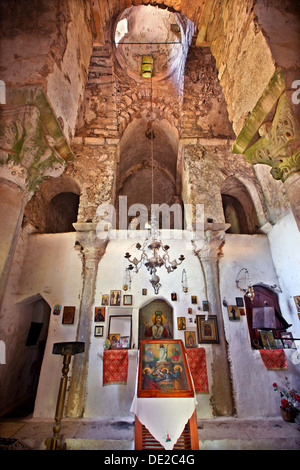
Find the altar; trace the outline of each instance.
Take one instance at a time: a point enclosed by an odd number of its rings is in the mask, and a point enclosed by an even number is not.
[[[198,449],[198,438],[196,412],[197,400],[182,340],[144,340],[140,342],[138,372],[137,376],[136,391],[130,411],[135,414],[135,450],[162,448],[166,450],[181,449]]]

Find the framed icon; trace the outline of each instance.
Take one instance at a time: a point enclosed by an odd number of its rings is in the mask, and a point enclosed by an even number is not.
[[[94,316],[94,321],[97,322],[104,322],[105,320],[105,307],[95,307]]]
[[[178,330],[185,330],[186,328],[186,321],[185,317],[178,317],[177,320]]]
[[[123,295],[123,303],[124,307],[126,305],[132,305],[132,295],[128,295],[127,294]]]
[[[110,306],[120,306],[121,300],[121,291],[119,290],[111,290],[110,297]]]
[[[186,331],[184,332],[185,340],[185,347],[188,348],[196,348],[197,346],[196,336],[196,332],[194,331]]]
[[[94,335],[96,337],[103,337],[103,331],[104,327],[99,325],[97,325],[95,326]]]
[[[183,343],[181,340],[140,340],[139,360],[138,381],[137,397],[190,397],[194,396],[194,392]]]
[[[197,330],[198,336],[198,343],[219,343],[218,329],[217,324],[217,319],[215,315],[196,315]]]
[[[74,324],[75,314],[75,307],[73,306],[65,306],[63,312],[62,324]]]

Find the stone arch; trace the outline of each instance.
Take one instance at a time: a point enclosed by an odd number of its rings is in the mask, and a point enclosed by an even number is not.
[[[149,132],[149,113],[145,113],[142,117],[135,117],[127,127],[120,142],[120,159],[117,172],[116,197],[127,196],[127,203],[128,207],[134,204],[141,204],[147,207],[148,215],[151,209],[151,204],[168,204],[169,206],[178,201],[178,177],[177,164],[179,140],[177,130],[167,119],[157,120],[153,121],[153,129],[154,137],[152,142]]]
[[[59,177],[46,180],[41,184],[40,188],[34,195],[25,208],[23,224],[30,223],[41,233],[58,233],[74,231],[72,224],[77,221],[77,217],[79,205],[79,201],[81,192],[79,184],[71,177],[64,174]]]
[[[224,180],[221,188],[221,192],[224,215],[226,223],[230,223],[231,225],[227,232],[232,233],[252,234],[259,232],[259,223],[256,211],[251,197],[245,185],[237,178],[231,175]]]

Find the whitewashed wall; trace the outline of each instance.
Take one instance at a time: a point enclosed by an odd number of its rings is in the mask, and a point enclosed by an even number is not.
[[[279,397],[274,393],[272,383],[284,383],[284,377],[289,376],[290,380],[299,390],[300,378],[299,364],[295,364],[294,356],[295,350],[285,350],[288,363],[288,371],[268,371],[265,367],[260,356],[260,351],[251,349],[246,316],[241,316],[239,321],[230,321],[228,315],[227,308],[222,306],[226,337],[228,344],[234,393],[236,402],[237,412],[238,417],[251,417],[276,416],[280,414],[279,404]],[[276,272],[271,255],[268,238],[266,235],[228,235],[226,237],[226,242],[223,250],[224,256],[220,261],[220,281],[221,299],[226,301],[228,305],[235,305],[235,297],[240,297],[244,295],[236,286],[235,279],[241,268],[247,268],[251,277],[253,284],[261,282],[268,285],[279,284]],[[287,295],[285,291],[279,297],[280,304],[283,316],[289,321],[289,312],[286,308],[286,301]],[[293,329],[289,330],[299,337],[299,320],[295,313],[293,319]]]
[[[62,325],[62,314],[56,317],[51,313],[47,343],[35,407],[34,417],[53,417],[54,415],[62,365],[62,357],[52,355],[52,347],[55,342],[76,340],[76,333],[82,284],[82,265],[78,252],[74,248],[76,234],[31,235],[24,264],[19,298],[24,299],[39,293],[49,304],[52,312],[55,304],[76,306],[75,325]],[[157,296],[153,291],[147,270],[143,267],[139,274],[132,274],[131,290],[127,293],[133,295],[133,305],[129,307],[119,307],[120,313],[124,313],[125,309],[132,314],[133,324],[133,342],[137,349],[138,337],[138,312],[141,307],[152,300],[159,298],[165,300],[173,307],[174,321],[174,337],[184,340],[184,331],[177,331],[177,316],[187,316],[187,329],[196,330],[196,324],[188,322],[188,308],[193,307],[193,317],[204,312],[197,309],[205,298],[204,281],[199,261],[192,251],[191,242],[183,240],[169,240],[171,260],[183,253],[187,260],[174,272],[169,274],[161,269],[159,274],[162,286]],[[231,364],[232,377],[238,416],[243,417],[275,416],[279,414],[278,401],[271,384],[284,376],[285,372],[268,372],[262,362],[258,351],[251,350],[245,316],[239,322],[229,322],[227,308],[222,307]],[[91,345],[89,353],[89,361],[87,394],[84,418],[133,419],[130,409],[135,389],[137,358],[137,351],[130,351],[128,385],[102,385],[102,366],[103,344],[108,332],[108,320],[110,312],[116,314],[117,308],[108,307],[105,321],[103,338],[94,336],[94,320],[91,327]],[[241,292],[235,287],[235,279],[238,272],[243,266],[249,270],[253,282],[263,282],[271,285],[279,283],[271,256],[267,235],[227,235],[223,251],[224,255],[220,260],[220,279],[221,299],[233,304]],[[102,294],[109,294],[111,290],[122,290],[123,275],[127,262],[123,255],[128,251],[136,255],[135,248],[136,240],[118,240],[111,240],[99,265],[96,286],[95,302],[91,309],[91,316],[94,317],[94,307],[101,306]],[[209,394],[198,394],[197,418],[208,418],[212,416]],[[289,367],[289,375],[296,384],[299,380],[299,367],[292,362],[292,351],[286,350]],[[210,390],[212,383],[212,349],[215,345],[205,345]],[[182,268],[187,270],[189,293],[183,294],[181,286]],[[283,316],[287,314],[284,302],[286,295],[282,294],[281,303]],[[196,295],[198,299],[198,306],[191,305],[191,295]],[[171,301],[171,292],[177,292],[177,301]],[[147,296],[142,295],[142,288],[147,288]],[[299,335],[299,326],[293,332]]]

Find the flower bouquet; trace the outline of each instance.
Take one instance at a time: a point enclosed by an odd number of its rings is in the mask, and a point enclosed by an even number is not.
[[[280,387],[276,384],[278,383],[273,383],[274,391],[278,391],[280,395],[281,399],[281,405],[280,407],[282,416],[284,420],[290,422],[294,422],[296,416],[299,412],[297,408],[300,404],[300,397],[297,393],[296,390],[291,388],[289,382],[288,377],[285,377],[285,387],[278,388]]]

